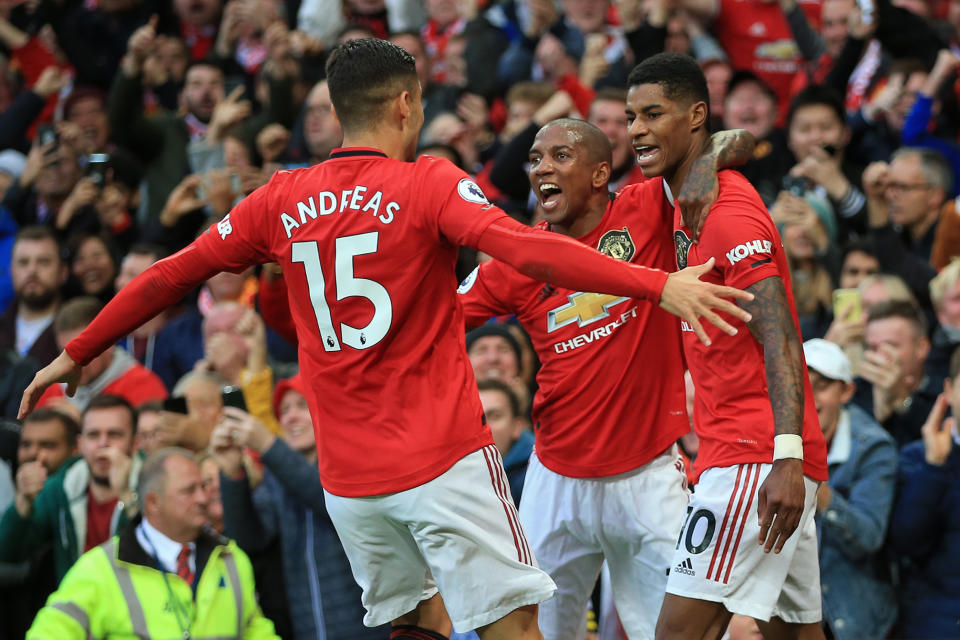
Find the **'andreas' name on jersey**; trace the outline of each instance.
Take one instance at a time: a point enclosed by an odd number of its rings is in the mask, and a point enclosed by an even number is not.
[[[399,205],[393,201],[387,202],[383,208],[385,213],[380,214],[383,195],[379,190],[367,197],[367,186],[358,185],[351,189],[342,190],[338,196],[335,192],[327,191],[320,192],[316,199],[312,196],[297,202],[297,210],[299,221],[285,212],[281,213],[280,219],[288,239],[292,237],[292,232],[308,222],[308,218],[314,220],[321,216],[352,211],[369,213],[380,220],[384,224],[390,224],[394,219],[394,215],[399,209]]]

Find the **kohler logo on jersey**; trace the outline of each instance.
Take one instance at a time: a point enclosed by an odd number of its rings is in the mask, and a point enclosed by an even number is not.
[[[739,245],[725,254],[729,263],[733,265],[750,256],[763,253],[768,254],[772,252],[773,242],[766,240],[754,240]]]

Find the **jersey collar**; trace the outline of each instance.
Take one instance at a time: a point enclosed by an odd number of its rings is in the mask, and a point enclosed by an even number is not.
[[[380,150],[375,148],[359,147],[348,147],[346,148],[339,148],[332,151],[328,157],[329,160],[340,158],[356,157],[367,156],[388,158],[388,156]]]

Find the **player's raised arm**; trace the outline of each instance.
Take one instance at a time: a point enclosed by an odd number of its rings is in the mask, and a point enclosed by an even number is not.
[[[179,301],[190,291],[220,271],[235,270],[270,260],[266,247],[261,214],[267,209],[268,187],[261,187],[242,201],[222,220],[208,229],[192,243],[177,253],[154,264],[117,293],[86,329],[66,346],[64,351],[48,366],[40,370],[24,392],[18,414],[21,419],[30,413],[44,391],[55,382],[67,382],[67,394],[72,396],[76,389],[81,368],[106,349],[167,307]]]
[[[759,491],[758,512],[760,519],[759,543],[764,545],[767,552],[772,549],[778,553],[799,524],[804,507],[805,488],[802,461],[802,434],[804,422],[804,363],[803,348],[794,324],[783,281],[779,276],[770,276],[746,288],[755,295],[754,300],[740,303],[754,318],[747,324],[752,334],[763,348],[766,380],[773,412],[775,428],[775,443],[773,467]]]
[[[737,330],[716,314],[715,310],[723,311],[748,322],[751,314],[725,298],[746,302],[752,299],[752,294],[733,288],[699,281],[699,277],[714,267],[712,262],[671,274],[662,271],[614,260],[576,241],[557,234],[527,227],[503,215],[488,226],[480,236],[477,248],[523,273],[540,281],[580,291],[592,291],[642,299],[657,303],[667,311],[687,321],[706,345],[711,343],[698,320],[702,317],[733,336]]]
[[[717,132],[712,135],[704,152],[691,166],[682,184],[677,200],[685,225],[691,230],[691,239],[696,242],[702,229],[710,208],[716,199],[718,191],[718,181],[717,172],[722,169],[727,169],[742,165],[751,159],[756,145],[755,137],[747,131],[742,129]]]

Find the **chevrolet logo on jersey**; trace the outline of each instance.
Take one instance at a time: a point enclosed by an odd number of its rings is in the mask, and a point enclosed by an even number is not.
[[[552,332],[576,321],[579,327],[583,327],[610,316],[609,308],[630,299],[626,297],[619,297],[603,294],[583,292],[568,295],[569,303],[548,312],[548,332]]]

